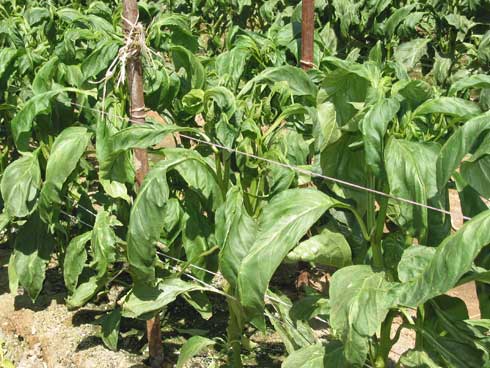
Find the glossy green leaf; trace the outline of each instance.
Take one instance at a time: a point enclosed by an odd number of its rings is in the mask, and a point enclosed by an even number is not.
[[[306,73],[299,68],[288,66],[280,66],[282,67],[269,68],[248,82],[241,91],[238,97],[247,94],[255,84],[266,83],[271,84],[279,82],[286,82],[292,94],[298,96],[310,96],[316,98],[317,92],[317,88]]]
[[[451,176],[456,170],[467,153],[469,153],[472,148],[482,134],[490,129],[490,124],[488,124],[490,117],[488,114],[484,114],[468,121],[453,134],[449,138],[441,149],[437,158],[437,184],[439,191],[444,187]]]
[[[419,246],[411,246],[405,250],[398,265],[398,275],[401,282],[406,282],[419,276],[432,260],[436,252],[436,248],[431,247]]]
[[[97,215],[92,232],[91,243],[93,254],[93,266],[96,271],[99,278],[103,277],[107,272],[109,266],[115,261],[116,253],[116,246],[117,238],[111,226],[110,214],[102,209]]]
[[[472,263],[483,247],[490,244],[490,235],[486,230],[490,224],[490,211],[486,211],[478,215],[468,222],[456,233],[445,239],[438,247],[430,263],[420,272],[413,278],[397,286],[395,292],[398,296],[398,303],[406,306],[415,307],[436,296],[444,293],[454,287],[462,276],[471,269]],[[444,275],[443,279],[438,275]],[[464,248],[461,244],[465,244]]]
[[[12,265],[18,278],[19,284],[24,287],[31,299],[35,301],[41,291],[45,277],[46,266],[51,258],[51,253],[55,245],[55,241],[49,233],[47,227],[41,220],[37,213],[34,213],[24,225],[19,230],[15,239],[15,246]]]
[[[185,342],[180,351],[179,357],[175,368],[183,368],[188,361],[195,356],[205,349],[215,344],[215,341],[205,337],[199,336],[194,336]]]
[[[100,322],[102,327],[101,336],[104,343],[108,348],[115,351],[117,348],[119,336],[119,332],[121,319],[121,311],[118,307],[108,314],[109,315],[104,316]]]
[[[216,217],[216,238],[221,249],[220,254],[220,270],[233,289],[236,290],[237,278],[240,267],[242,262],[249,252],[254,243],[257,231],[257,226],[253,218],[247,212],[244,206],[243,199],[243,195],[239,187],[233,186],[228,192],[225,201],[218,211]]]
[[[87,260],[87,252],[85,248],[86,243],[89,242],[92,236],[92,232],[90,231],[73,238],[70,242],[67,247],[64,260],[63,269],[64,280],[66,286],[69,291],[73,292],[78,284],[78,279],[81,274]]]
[[[158,240],[164,224],[164,218],[165,204],[168,200],[169,192],[166,175],[170,163],[165,161],[155,166],[147,175],[140,189],[137,197],[132,207],[130,217],[127,236],[127,252],[128,260],[132,274],[137,281],[151,283],[155,280],[156,243]]]
[[[53,56],[52,58],[41,67],[34,78],[32,85],[33,94],[38,95],[47,92],[51,90],[52,80],[57,70],[58,65],[59,61],[57,56]]]
[[[454,97],[441,97],[433,99],[427,101],[418,107],[414,112],[415,116],[419,115],[434,114],[439,113],[461,118],[471,118],[481,113],[481,109],[476,103],[466,100]]]
[[[317,344],[308,346],[296,351],[288,356],[281,366],[283,368],[317,368],[340,367],[346,366],[347,363],[343,355],[343,349],[342,344],[337,341],[331,341],[327,345]]]
[[[477,74],[469,77],[461,79],[451,85],[449,93],[453,95],[457,92],[470,88],[490,88],[490,76],[483,74]]]
[[[435,363],[426,352],[422,351],[413,350],[409,350],[401,356],[397,367],[404,368],[441,368],[441,366]]]
[[[78,308],[84,305],[94,297],[97,292],[101,287],[99,278],[96,276],[92,276],[85,282],[79,285],[67,299],[67,306],[70,308]]]
[[[389,124],[396,115],[400,107],[399,102],[394,98],[389,99],[384,99],[371,107],[361,122],[364,144],[366,164],[373,174],[377,176],[381,175],[383,162],[384,141],[384,137]]]
[[[431,198],[437,194],[436,178],[433,174],[435,171],[435,165],[439,149],[438,144],[412,142],[404,140],[392,138],[388,143],[385,150],[385,165],[390,187],[390,193],[398,197],[400,197],[420,203],[427,204]],[[428,229],[428,209],[421,207],[399,202],[401,212],[398,221],[413,235],[420,236],[421,239],[425,239]]]
[[[241,302],[250,318],[258,318],[255,322],[259,325],[262,318],[262,312],[264,305],[264,296],[274,272],[288,253],[323,214],[327,210],[336,205],[341,205],[337,201],[318,191],[310,189],[295,189],[285,191],[274,197],[264,209],[259,219],[259,228],[256,240],[240,267],[238,275],[238,288]]]
[[[368,338],[375,334],[396,299],[390,292],[395,285],[385,280],[385,274],[381,272],[375,272],[368,266],[356,265],[346,267],[334,273],[330,285],[330,300],[331,306],[330,321],[332,328],[341,335],[344,346],[344,353],[347,360],[352,364],[362,366],[366,359],[369,349]]]
[[[50,213],[55,205],[60,205],[64,198],[61,197],[62,188],[66,181],[77,166],[90,141],[91,135],[85,127],[70,127],[61,132],[56,138],[53,144],[48,160],[46,170],[46,178],[41,192],[40,209],[40,213],[44,221],[51,222]]]
[[[324,228],[319,234],[308,239],[302,242],[288,254],[286,260],[294,262],[311,262],[317,265],[330,266],[340,268],[352,264],[352,256],[350,247],[343,235],[339,232]]]
[[[38,159],[38,151],[32,154],[28,153],[13,162],[8,166],[3,174],[1,184],[1,192],[3,200],[5,204],[5,209],[9,216],[22,218],[27,216],[34,211],[37,203],[37,198],[41,183],[41,174]]]
[[[14,141],[19,151],[27,151],[29,146],[29,140],[32,134],[32,128],[34,120],[37,116],[48,111],[49,111],[52,99],[58,95],[65,92],[77,92],[79,93],[92,94],[88,91],[83,91],[71,88],[62,88],[60,89],[50,90],[46,92],[36,95],[27,101],[25,104],[12,120],[11,124]]]
[[[427,52],[427,45],[430,41],[428,39],[418,38],[401,44],[396,48],[393,56],[395,60],[402,65],[408,70],[413,69],[420,60]]]
[[[149,286],[146,284],[136,284],[134,289],[126,296],[123,306],[122,315],[127,318],[140,318],[147,319],[167,305],[173,302],[180,294],[187,293],[192,291],[207,290],[207,288],[200,285],[175,278],[158,280],[157,286]]]
[[[464,162],[461,166],[461,174],[465,181],[475,189],[479,193],[486,198],[490,197],[489,183],[490,167],[490,156],[487,155],[479,159],[475,162]]]

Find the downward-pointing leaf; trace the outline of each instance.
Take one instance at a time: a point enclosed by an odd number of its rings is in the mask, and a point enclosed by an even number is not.
[[[308,189],[295,189],[284,191],[272,199],[264,209],[259,219],[259,230],[255,242],[246,258],[242,262],[238,276],[238,285],[240,299],[248,316],[255,319],[255,323],[260,325],[263,320],[264,295],[268,287],[269,282],[273,274],[290,250],[296,245],[310,228],[323,214],[328,209],[341,203],[316,190]]]
[[[60,194],[63,186],[68,178],[75,169],[86,149],[90,141],[91,134],[83,127],[70,127],[61,132],[55,140],[51,150],[46,169],[46,179],[41,192],[40,209],[40,214],[44,221],[51,222],[50,214],[54,205],[59,205],[62,201]]]
[[[384,99],[372,106],[362,121],[362,130],[364,142],[365,156],[367,166],[371,169],[372,173],[377,176],[381,174],[383,158],[384,137],[389,123],[396,115],[400,107],[399,102],[394,98]]]
[[[88,92],[70,88],[63,88],[61,89],[51,90],[37,95],[27,101],[27,102],[11,121],[11,125],[15,144],[18,150],[24,151],[28,151],[28,145],[32,132],[32,127],[34,119],[40,114],[49,110],[51,104],[51,100],[56,96],[64,92],[73,92],[86,93]]]
[[[453,134],[450,137],[441,149],[437,158],[437,185],[439,190],[445,187],[448,180],[460,164],[466,154],[469,153],[472,148],[482,134],[490,129],[490,114],[484,114],[468,121]]]
[[[385,163],[391,194],[410,200],[425,204],[437,193],[436,179],[433,174],[435,170],[435,165],[439,147],[435,144],[413,142],[392,138],[388,143],[385,152]],[[404,203],[399,203],[401,211],[399,220],[401,224],[405,226],[412,235],[420,236],[423,240],[427,234],[428,220],[428,216],[427,209]]]
[[[193,336],[183,345],[180,351],[179,358],[176,365],[176,368],[183,368],[188,361],[193,357],[198,354],[203,350],[208,347],[215,344],[215,341],[205,337],[199,336]]]
[[[78,283],[78,279],[85,265],[87,258],[87,253],[85,247],[86,243],[91,239],[92,232],[90,231],[76,237],[71,240],[67,248],[64,261],[63,270],[65,284],[68,290],[72,292],[74,291]]]
[[[147,319],[152,317],[152,314],[159,311],[167,305],[173,302],[180,294],[187,293],[192,291],[207,290],[207,288],[194,283],[188,282],[175,278],[161,280],[155,288],[146,284],[136,284],[132,291],[126,297],[122,311],[122,315],[127,318],[138,318]]]
[[[97,276],[101,278],[105,275],[110,264],[115,261],[116,252],[115,247],[117,239],[114,231],[111,226],[109,213],[103,210],[97,214],[96,220],[93,228],[91,242],[93,253],[93,259],[95,263],[94,267],[97,272]]]
[[[104,343],[108,348],[115,351],[117,348],[121,318],[121,311],[118,307],[109,314],[103,317],[102,321],[101,319],[102,332],[101,336]]]
[[[395,300],[395,296],[389,293],[395,284],[386,281],[384,273],[373,271],[369,266],[357,265],[343,268],[335,273],[332,278],[330,288],[330,297],[331,307],[330,320],[332,328],[340,333],[344,344],[344,350],[346,359],[353,364],[362,366],[367,356],[368,350],[368,338],[375,334]]]
[[[254,220],[247,212],[244,206],[243,200],[243,196],[239,187],[234,186],[228,191],[225,202],[218,211],[216,218],[216,236],[218,244],[221,246],[220,257],[220,269],[226,279],[230,284],[233,290],[236,290],[237,276],[242,262],[248,253],[254,243],[257,230],[257,226]]]
[[[32,213],[36,205],[36,201],[41,182],[41,174],[38,160],[37,153],[32,154],[28,153],[21,157],[8,166],[3,174],[1,184],[1,192],[3,200],[5,204],[6,212],[12,217],[24,217]]]
[[[151,283],[155,280],[155,273],[154,266],[156,259],[156,243],[158,240],[164,224],[164,207],[169,195],[169,190],[166,177],[168,166],[168,162],[163,162],[158,165],[149,172],[144,181],[140,189],[131,211],[127,237],[127,253],[131,271],[137,281]]]
[[[54,56],[40,68],[33,81],[32,85],[32,89],[35,95],[41,94],[47,92],[51,89],[52,81],[51,81],[56,71],[58,64],[58,57]]]
[[[18,233],[15,240],[15,248],[13,256],[14,257],[12,265],[18,278],[20,285],[25,288],[32,300],[36,300],[42,288],[45,277],[46,266],[50,259],[52,250],[54,246],[54,240],[48,232],[48,228],[41,220],[36,211],[21,228]]]

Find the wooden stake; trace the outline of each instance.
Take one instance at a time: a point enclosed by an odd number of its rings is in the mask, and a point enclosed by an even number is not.
[[[314,0],[302,0],[302,47],[301,66],[304,70],[308,70],[312,68],[314,64]]]
[[[143,80],[143,75],[141,59],[141,55],[137,54],[129,59],[127,63],[126,69],[130,98],[130,116],[132,121],[136,124],[140,124],[145,122],[145,110]],[[163,364],[163,347],[160,328],[160,318],[157,316],[147,322],[147,333],[149,349],[150,365],[154,368],[160,368]],[[123,30],[127,36],[138,21],[139,14],[137,0],[123,0]],[[140,187],[145,177],[149,170],[148,155],[146,150],[142,149],[136,149],[135,154],[136,176],[137,186]]]

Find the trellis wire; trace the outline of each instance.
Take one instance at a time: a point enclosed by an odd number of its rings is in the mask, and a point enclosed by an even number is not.
[[[273,160],[250,153],[238,150],[238,149],[225,146],[218,143],[211,142],[180,133],[179,136],[190,140],[232,153],[255,159],[261,161],[277,166],[289,169],[296,172],[313,177],[318,178],[344,186],[349,187],[355,190],[364,191],[397,201],[452,216],[456,216],[456,214],[450,211],[412,200],[400,197],[367,187],[334,177],[321,174],[293,165]],[[72,105],[78,107],[107,115],[110,114],[101,110],[85,106],[72,102]],[[127,120],[132,122],[131,118],[115,115],[114,117]],[[468,221],[473,218],[462,215],[463,219]]]

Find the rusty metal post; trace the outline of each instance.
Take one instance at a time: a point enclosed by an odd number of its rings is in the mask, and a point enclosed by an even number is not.
[[[128,60],[126,69],[128,86],[130,97],[130,116],[132,121],[136,124],[140,124],[145,122],[145,110],[143,82],[143,75],[141,59],[140,53],[132,57]],[[156,368],[160,368],[163,364],[163,346],[161,337],[160,322],[160,317],[157,316],[147,322],[147,335],[149,348],[150,366]],[[138,21],[139,14],[137,0],[123,0],[123,28],[126,35],[130,34],[131,30]],[[149,170],[148,155],[146,149],[135,149],[136,179],[139,188]]]
[[[314,0],[302,0],[302,47],[301,66],[304,70],[308,70],[312,68],[314,64]]]

